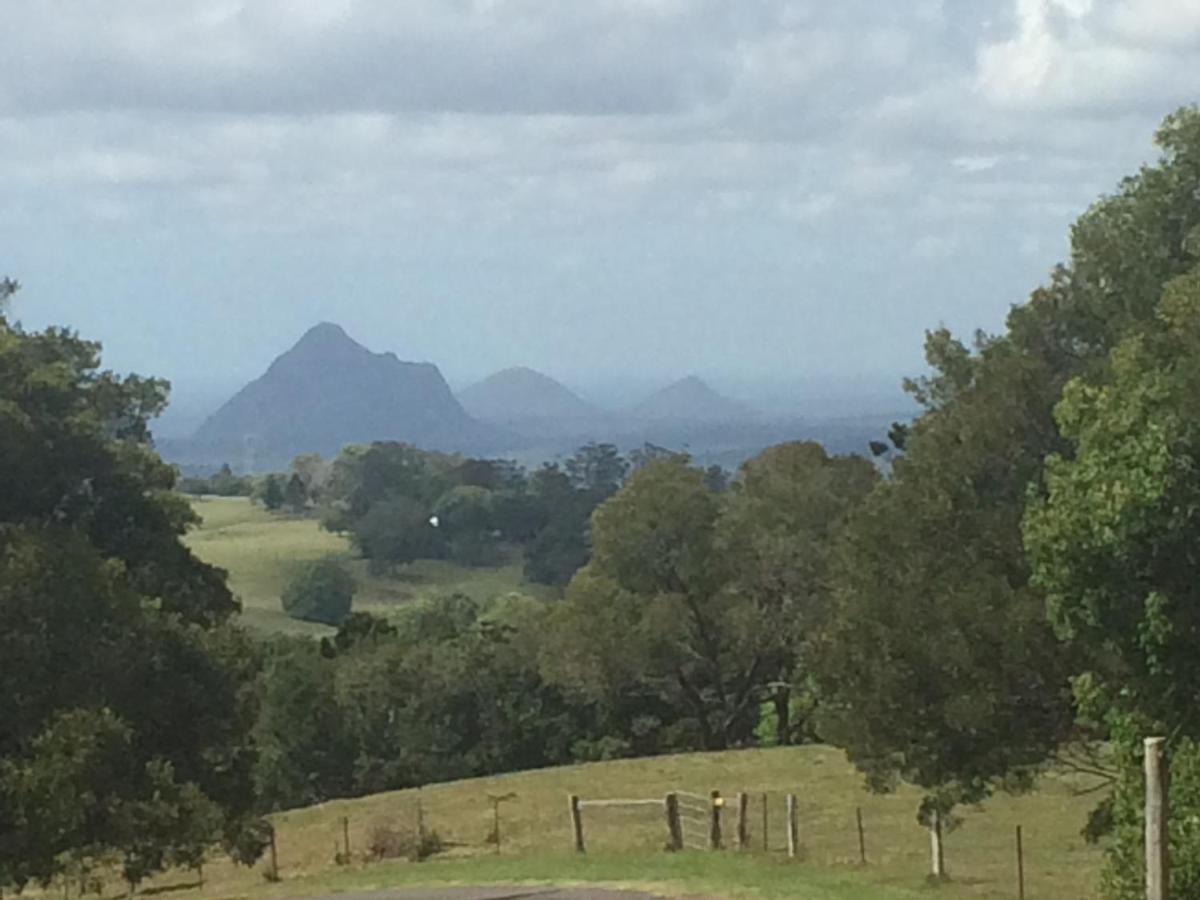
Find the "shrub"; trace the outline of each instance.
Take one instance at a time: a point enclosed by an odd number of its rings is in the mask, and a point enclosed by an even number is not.
[[[377,824],[372,829],[369,844],[369,853],[371,858],[377,861],[402,858],[414,861],[421,861],[443,851],[444,846],[442,840],[435,830],[427,830],[419,837],[413,829],[403,828],[390,824]]]
[[[319,560],[304,565],[300,568],[284,590],[281,600],[284,611],[293,618],[337,626],[350,614],[355,590],[353,577],[335,560]]]

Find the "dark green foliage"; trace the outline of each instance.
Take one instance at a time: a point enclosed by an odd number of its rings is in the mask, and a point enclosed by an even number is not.
[[[332,657],[350,650],[359,646],[389,639],[397,635],[397,629],[388,620],[365,612],[353,612],[339,623],[337,634],[331,639],[322,637],[322,655]]]
[[[716,749],[754,742],[763,700],[772,700],[776,715],[774,741],[786,743],[804,732],[805,722],[792,719],[793,708],[811,712],[812,688],[798,662],[802,644],[824,609],[828,546],[846,514],[871,490],[876,474],[865,460],[829,458],[816,444],[785,444],[768,450],[744,466],[738,481],[723,494],[713,490],[710,473],[692,466],[687,456],[671,454],[645,461],[617,494],[598,508],[593,517],[594,557],[572,580],[565,603],[553,614],[545,661],[550,676],[595,706],[605,729],[602,737],[577,741],[573,752],[587,758],[678,749]]]
[[[338,626],[350,615],[355,591],[354,579],[340,563],[334,560],[318,560],[301,566],[285,588],[281,600],[284,611],[292,618]]]
[[[266,476],[262,483],[261,500],[265,508],[272,511],[279,510],[284,504],[285,498],[280,476],[273,474]]]
[[[334,462],[323,496],[322,524],[332,531],[352,531],[356,523],[376,504],[403,499],[430,512],[437,498],[454,485],[452,472],[457,462],[451,457],[422,451],[401,443],[383,442],[366,446],[347,447]]]
[[[714,464],[706,468],[704,477],[705,483],[712,491],[719,493],[723,491],[728,487],[730,479],[730,474],[722,467]]]
[[[612,444],[592,442],[581,447],[565,464],[565,471],[573,487],[578,490],[608,494],[615,492],[620,486],[629,470],[629,464],[620,454],[618,449]]]
[[[440,528],[431,521],[432,515],[429,507],[412,498],[401,496],[373,504],[363,516],[354,523],[351,538],[357,550],[372,563],[372,571],[385,571],[389,568],[419,559],[443,558],[446,554],[446,538]]]
[[[1195,647],[1200,628],[1200,565],[1194,553],[1200,533],[1200,300],[1200,271],[1171,282],[1159,306],[1158,329],[1125,341],[1112,355],[1112,372],[1105,386],[1093,387],[1078,379],[1067,386],[1057,410],[1060,427],[1075,452],[1048,460],[1046,498],[1030,505],[1024,531],[1037,584],[1046,591],[1051,617],[1061,637],[1085,654],[1093,693],[1107,696],[1114,713],[1140,716],[1161,732],[1200,738],[1200,655]]]
[[[288,479],[281,493],[282,505],[286,506],[288,510],[297,513],[303,512],[307,509],[308,495],[306,484],[299,474],[294,472]]]
[[[236,476],[230,467],[226,462],[218,472],[207,478],[189,477],[181,479],[177,486],[179,491],[186,494],[199,496],[206,495],[229,497],[241,496],[248,497],[253,496],[255,489],[255,480],[248,476]]]
[[[462,596],[408,606],[393,624],[354,619],[325,651],[308,641],[278,642],[263,679],[263,713],[257,729],[262,750],[258,778],[260,795],[274,809],[330,798],[570,761],[572,741],[592,735],[587,709],[572,705],[540,676],[538,650],[546,607],[533,601],[513,600],[484,615],[476,604]]]
[[[337,699],[334,662],[321,655],[318,647],[309,640],[280,641],[271,646],[261,682],[261,712],[255,727],[255,740],[259,749],[255,785],[258,801],[265,810],[286,809],[354,793],[353,761],[357,750],[347,732],[346,716]]]
[[[438,529],[447,543],[448,557],[461,565],[472,566],[496,565],[503,559],[499,546],[500,531],[496,519],[497,496],[493,490],[474,485],[459,485],[440,497],[433,510],[438,519]]]
[[[584,445],[566,464],[566,472],[551,464],[528,476],[514,463],[502,460],[465,459],[421,451],[402,444],[380,443],[365,447],[350,447],[335,461],[320,486],[322,527],[349,533],[359,552],[370,561],[372,571],[379,574],[416,560],[448,558],[467,566],[502,565],[515,543],[525,549],[527,577],[538,583],[562,585],[589,559],[588,520],[595,507],[617,489],[629,467],[612,444]],[[308,470],[323,471],[308,460],[287,485],[299,496],[300,483],[315,479]]]
[[[894,477],[853,516],[836,560],[837,608],[819,655],[829,729],[878,785],[900,775],[925,786],[946,802],[983,796],[1012,775],[1028,775],[1071,730],[1072,706],[1068,677],[1103,664],[1082,641],[1062,649],[1046,620],[1044,588],[1055,582],[1047,563],[1033,584],[1021,531],[1027,497],[1041,494],[1044,458],[1073,456],[1070,438],[1059,431],[1053,412],[1069,380],[1092,386],[1110,379],[1110,352],[1124,340],[1156,325],[1156,308],[1165,285],[1197,262],[1192,237],[1200,223],[1200,115],[1189,109],[1169,118],[1158,136],[1165,155],[1090,209],[1073,228],[1071,258],[1024,306],[1013,308],[1005,335],[989,338],[978,334],[970,349],[943,329],[929,335],[926,350],[934,375],[909,382],[910,391],[929,409],[910,429],[893,429],[892,442],[906,455],[895,463]],[[1032,544],[1084,560],[1088,544],[1075,544],[1064,519],[1033,521]],[[1146,638],[1129,617],[1101,622],[1102,640],[1128,644]],[[1104,572],[1080,566],[1079,574],[1100,579]],[[1064,491],[1069,475],[1051,472]]]
[[[586,445],[567,464],[568,471],[576,472],[574,478],[554,465],[545,466],[530,477],[529,494],[543,524],[527,547],[525,575],[532,582],[550,585],[565,585],[591,558],[589,531],[591,515],[598,505],[610,496],[626,470],[625,461],[613,457],[611,445]]]
[[[590,553],[587,538],[587,517],[585,509],[573,505],[558,513],[535,537],[526,551],[525,577],[535,583],[550,585],[564,585],[589,561]]]
[[[148,421],[165,403],[165,385],[131,376],[123,379],[98,371],[98,347],[61,330],[25,333],[0,317],[0,692],[5,698],[0,753],[0,887],[46,880],[69,860],[116,853],[133,881],[167,864],[194,859],[206,846],[238,836],[253,821],[249,733],[255,709],[247,689],[256,665],[250,646],[224,623],[237,608],[221,572],[196,560],[179,539],[195,517],[173,490],[175,473],[150,450]]]

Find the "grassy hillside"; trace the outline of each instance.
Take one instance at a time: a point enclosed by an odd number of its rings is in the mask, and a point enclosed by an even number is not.
[[[703,893],[737,897],[890,898],[927,895],[928,835],[915,821],[917,792],[907,788],[888,796],[869,796],[840,752],[822,746],[696,754],[592,764],[430,786],[419,792],[427,824],[453,845],[447,853],[424,863],[366,864],[362,858],[375,825],[412,825],[418,791],[396,792],[283,813],[276,817],[281,884],[266,885],[261,869],[246,871],[216,861],[206,869],[205,897],[254,894],[293,895],[397,884],[598,881],[648,885],[664,893]],[[1092,898],[1101,854],[1084,843],[1078,832],[1095,796],[1078,797],[1079,780],[1053,775],[1035,793],[1021,797],[1002,796],[964,813],[962,825],[947,836],[947,863],[953,880],[935,892],[946,899],[1016,897],[1014,831],[1018,823],[1025,829],[1027,897]],[[662,852],[667,830],[659,807],[583,811],[589,852],[583,859],[572,853],[566,797],[575,792],[586,798],[658,798],[671,789],[704,794],[715,788],[729,797],[741,789],[752,793],[750,853],[691,851],[676,855]],[[803,861],[786,860],[783,794],[798,793]],[[493,824],[489,795],[514,794],[502,808],[500,854],[485,840]],[[332,861],[341,838],[343,816],[349,819],[353,865],[338,868]],[[863,809],[869,865],[859,867],[855,807]],[[762,852],[761,792],[769,792],[769,852]],[[726,834],[733,835],[733,812],[726,810]],[[186,876],[161,882],[159,888],[187,882]]]
[[[460,592],[482,601],[514,590],[537,596],[544,595],[548,589],[523,582],[521,561],[515,558],[503,567],[471,569],[443,561],[422,561],[409,565],[394,578],[378,578],[368,575],[364,561],[354,559],[347,539],[321,530],[315,520],[271,513],[243,498],[201,498],[192,502],[204,523],[186,537],[186,542],[201,559],[229,570],[231,587],[244,604],[244,623],[257,628],[278,632],[320,634],[330,631],[326,627],[292,620],[281,611],[280,595],[295,564],[331,555],[343,557],[359,583],[354,609],[382,614],[416,598]]]

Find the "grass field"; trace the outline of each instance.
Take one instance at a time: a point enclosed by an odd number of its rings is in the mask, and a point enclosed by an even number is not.
[[[519,559],[497,568],[466,568],[443,561],[419,561],[403,568],[394,579],[370,577],[362,560],[355,560],[347,539],[321,530],[314,519],[273,514],[243,498],[205,498],[193,500],[194,509],[203,519],[202,525],[187,536],[186,542],[201,559],[229,570],[231,587],[243,604],[243,623],[262,630],[299,634],[323,634],[331,631],[324,626],[296,621],[283,614],[279,598],[291,572],[298,563],[328,556],[343,557],[359,584],[354,609],[385,615],[400,604],[422,597],[460,592],[482,601],[513,591],[544,597],[549,589],[524,582]]]
[[[596,882],[644,886],[662,893],[738,897],[858,898],[872,900],[929,895],[935,888],[926,883],[929,853],[928,834],[915,822],[916,792],[908,788],[884,797],[864,793],[860,778],[839,752],[822,746],[738,751],[607,762],[428,786],[419,792],[427,826],[453,845],[446,853],[423,863],[367,864],[363,856],[375,825],[412,825],[418,791],[403,791],[283,813],[276,817],[281,884],[267,884],[262,865],[247,871],[216,860],[207,867],[203,896],[293,896],[405,884],[545,882]],[[1001,796],[965,812],[963,824],[945,837],[950,882],[936,886],[936,896],[950,899],[1016,897],[1015,826],[1023,825],[1028,898],[1090,898],[1096,883],[1101,852],[1084,843],[1078,832],[1096,796],[1077,796],[1082,783],[1069,777],[1051,776],[1030,796]],[[572,792],[587,798],[659,798],[670,789],[705,794],[715,788],[728,797],[743,789],[751,794],[751,851],[663,853],[667,833],[661,808],[584,810],[587,856],[572,854],[567,798]],[[798,793],[802,860],[790,863],[785,856],[784,793]],[[493,820],[488,795],[514,794],[502,807],[500,854],[485,841]],[[352,866],[334,866],[344,816],[349,819]],[[855,808],[863,809],[868,865],[859,866]],[[769,792],[769,851],[762,852],[761,793]],[[158,881],[157,889],[186,884],[190,875]],[[726,810],[725,834],[733,834],[733,811]]]
[[[909,788],[887,796],[869,795],[840,752],[822,747],[753,750],[619,761],[485,778],[332,803],[276,815],[281,883],[267,883],[263,863],[249,871],[215,858],[206,868],[204,889],[189,887],[195,876],[186,873],[159,879],[146,889],[206,898],[307,896],[346,890],[418,884],[551,883],[599,882],[645,888],[668,895],[884,900],[933,895],[954,899],[1016,897],[1014,830],[1019,823],[1024,832],[1027,898],[1093,898],[1101,852],[1084,843],[1078,832],[1097,796],[1078,796],[1084,784],[1065,776],[1049,776],[1030,796],[999,796],[980,808],[964,810],[962,826],[945,836],[949,884],[928,885],[929,840],[914,818],[918,794]],[[495,569],[467,569],[441,562],[418,563],[390,579],[370,578],[344,538],[321,531],[313,520],[271,514],[243,499],[205,499],[195,501],[204,523],[187,537],[198,556],[230,571],[231,586],[244,603],[244,621],[257,628],[290,633],[321,633],[327,629],[290,620],[280,609],[279,597],[291,569],[300,561],[333,555],[344,558],[360,584],[355,608],[384,614],[415,598],[459,591],[481,600],[512,591],[537,595],[543,591],[523,582],[518,561]],[[716,788],[729,797],[741,790],[751,794],[752,851],[664,853],[666,830],[660,807],[584,810],[588,855],[573,854],[566,799],[573,792],[587,798],[660,798],[671,789],[706,794]],[[424,863],[366,863],[364,850],[376,825],[412,825],[419,795],[427,824],[449,843],[446,852]],[[802,860],[790,862],[785,855],[784,795],[790,791],[799,797]],[[493,824],[488,795],[511,794],[502,809],[500,853],[485,840]],[[333,864],[345,816],[349,821],[353,864]],[[860,866],[855,809],[863,810],[868,866]],[[769,849],[763,851],[762,793],[768,792]],[[688,831],[702,837],[705,824],[693,818]],[[733,812],[726,813],[726,835],[733,834]]]

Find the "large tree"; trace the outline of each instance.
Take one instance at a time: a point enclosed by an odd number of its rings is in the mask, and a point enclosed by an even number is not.
[[[901,775],[929,789],[938,804],[985,796],[999,780],[1038,764],[1068,735],[1072,714],[1068,677],[1080,667],[1070,652],[1060,652],[1046,615],[1043,588],[1031,582],[1021,527],[1027,496],[1041,490],[1044,457],[1071,451],[1052,414],[1068,380],[1097,385],[1110,377],[1110,350],[1153,323],[1164,285],[1195,265],[1196,229],[1200,221],[1200,114],[1189,108],[1167,118],[1156,138],[1164,154],[1086,212],[1072,228],[1071,257],[1025,305],[1012,309],[1004,335],[978,338],[971,349],[943,330],[930,334],[926,350],[934,375],[908,383],[927,411],[910,429],[892,478],[852,517],[836,560],[837,612],[823,643],[822,687],[831,709],[828,734],[844,743],[854,760],[881,784]]]
[[[1200,267],[1171,283],[1163,295],[1156,326],[1122,343],[1112,354],[1112,376],[1099,386],[1072,380],[1057,408],[1057,418],[1073,452],[1048,460],[1046,495],[1027,511],[1025,534],[1037,584],[1045,590],[1057,634],[1086,662],[1074,683],[1082,714],[1105,729],[1122,770],[1112,805],[1101,810],[1116,827],[1104,883],[1113,897],[1140,897],[1143,882],[1141,843],[1142,782],[1139,761],[1142,737],[1153,733],[1169,735],[1173,774],[1172,807],[1173,896],[1200,898],[1200,855],[1194,837],[1200,810],[1200,548]]]
[[[132,881],[223,836],[238,846],[251,824],[250,682],[255,662],[243,638],[224,624],[237,607],[226,586],[224,573],[197,560],[179,539],[196,517],[173,491],[175,473],[153,453],[148,423],[166,404],[166,384],[133,376],[121,378],[99,369],[99,347],[61,329],[29,333],[0,315],[0,694],[6,701],[0,728],[0,885],[47,879],[70,858],[107,850],[120,853]],[[70,751],[71,734],[94,732],[95,740]],[[180,828],[151,827],[165,816]]]
[[[829,585],[828,567],[832,543],[849,512],[862,502],[877,480],[876,469],[862,457],[830,457],[818,443],[794,442],[773,446],[745,463],[731,489],[724,496],[716,532],[715,549],[726,558],[727,591],[733,600],[745,601],[752,630],[759,635],[758,649],[764,656],[763,672],[774,707],[775,741],[780,744],[792,743],[809,723],[794,721],[792,711],[810,676],[803,662],[803,647],[824,617]]]

